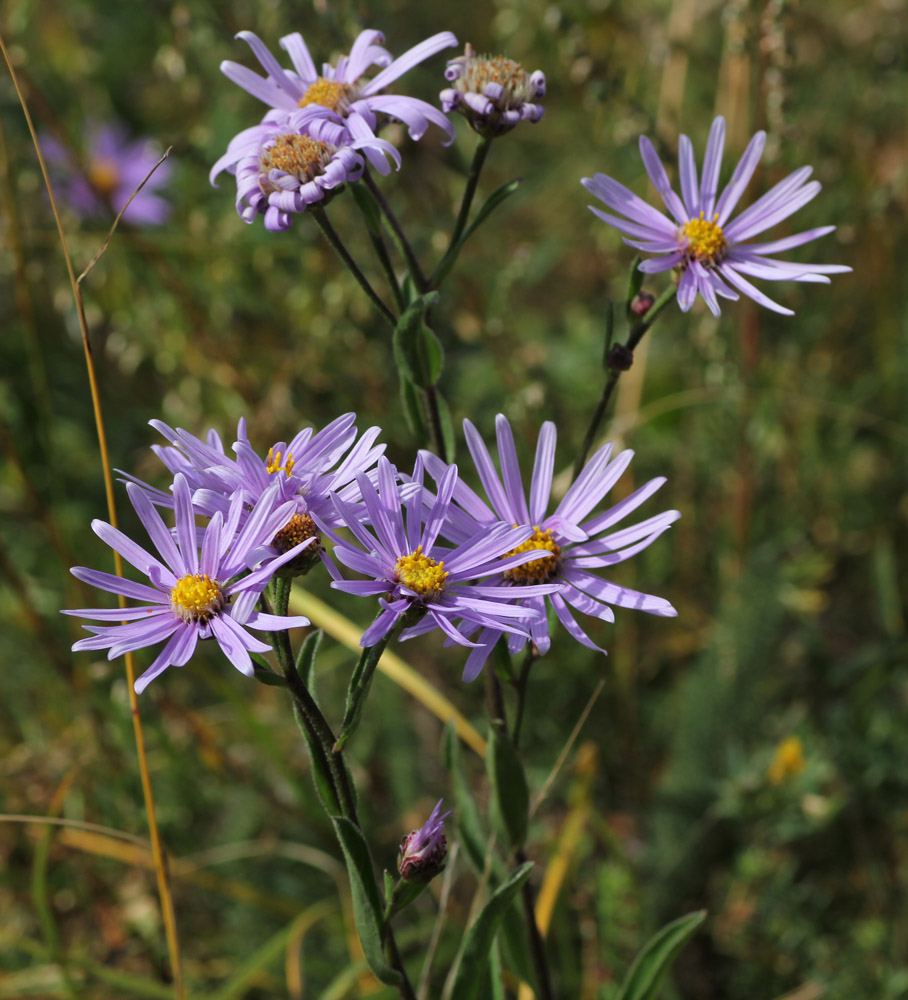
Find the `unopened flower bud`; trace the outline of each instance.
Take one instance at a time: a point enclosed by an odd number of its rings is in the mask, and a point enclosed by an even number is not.
[[[609,350],[606,361],[607,366],[610,370],[625,371],[629,370],[633,362],[633,352],[629,348],[622,344],[616,344]]]
[[[642,317],[648,312],[655,302],[654,296],[646,292],[640,292],[637,293],[631,301],[629,307],[632,314],[638,317]]]
[[[429,882],[443,870],[447,852],[446,839],[444,833],[444,820],[452,811],[439,815],[443,800],[439,800],[425,824],[417,830],[413,830],[401,841],[398,863],[398,871],[405,881],[425,884]]]

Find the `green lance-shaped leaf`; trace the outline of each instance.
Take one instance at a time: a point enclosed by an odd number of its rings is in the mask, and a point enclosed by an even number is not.
[[[492,790],[495,816],[508,848],[512,850],[522,847],[526,837],[529,811],[529,793],[523,767],[509,738],[498,725],[490,729],[490,737],[486,761],[488,775]]]
[[[696,911],[667,924],[650,939],[635,959],[615,1000],[655,1000],[669,969],[686,943],[706,918],[706,911]]]
[[[519,177],[503,184],[490,194],[475,216],[473,221],[464,231],[458,240],[450,246],[438,268],[434,276],[434,283],[437,287],[443,282],[453,267],[463,246],[470,237],[508,197],[515,193],[521,182]]]
[[[392,968],[385,959],[382,942],[382,905],[373,872],[371,856],[363,834],[352,822],[336,815],[333,820],[336,833],[343,852],[350,880],[356,927],[367,960],[372,971],[381,982],[393,986],[398,986],[402,980],[399,972]]]
[[[331,817],[341,814],[343,810],[338,798],[331,769],[323,747],[319,741],[309,729],[300,704],[294,699],[294,716],[305,741],[309,756],[313,774],[313,779],[321,802],[327,814]]]
[[[633,300],[640,291],[646,274],[638,269],[641,262],[641,257],[636,256],[631,263],[628,275],[628,279],[625,300],[628,311]]]
[[[371,233],[378,235],[381,231],[381,208],[366,184],[349,184],[348,188]]]
[[[459,1000],[476,1000],[484,981],[484,974],[488,965],[490,952],[500,924],[517,893],[528,877],[533,866],[532,862],[526,862],[513,872],[511,876],[493,893],[468,930],[461,947],[459,958],[454,967],[452,988],[446,991],[446,995]]]
[[[466,229],[460,242],[461,246],[490,216],[506,199],[516,192],[523,178],[516,178],[504,183],[492,192],[478,211],[473,221]]]
[[[314,695],[315,663],[323,634],[320,629],[314,629],[305,638],[298,653],[296,663],[296,670],[306,688]]]
[[[419,393],[414,384],[407,378],[403,372],[399,372],[401,385],[401,397],[404,411],[409,428],[419,442],[428,441],[428,430]]]
[[[439,297],[437,292],[432,292],[415,299],[402,313],[393,334],[393,351],[396,364],[402,379],[406,378],[416,386],[424,389],[436,383],[440,375],[443,363],[443,351],[440,343],[432,330],[426,325],[425,318],[428,309],[437,302]]]

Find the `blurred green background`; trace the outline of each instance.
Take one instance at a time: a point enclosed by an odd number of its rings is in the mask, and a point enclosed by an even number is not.
[[[623,611],[592,634],[610,650],[607,660],[574,645],[563,632],[533,675],[524,749],[535,788],[544,780],[600,677],[606,686],[531,832],[540,874],[559,850],[569,862],[550,934],[561,996],[608,1000],[643,940],[662,922],[703,906],[710,918],[683,954],[664,995],[687,1000],[881,1000],[908,996],[908,673],[905,618],[908,351],[906,347],[906,13],[904,0],[669,2],[500,0],[442,8],[415,2],[228,3],[6,0],[0,25],[38,127],[78,153],[86,121],[122,120],[131,132],[173,147],[172,219],[158,230],[121,229],[84,288],[113,465],[165,487],[147,419],[230,436],[241,414],[260,448],[355,408],[362,428],[380,422],[393,461],[413,461],[385,331],[308,218],[279,235],[237,219],[231,178],[212,190],[206,174],[231,137],[260,118],[264,107],[218,73],[222,58],[255,64],[235,31],[252,28],[276,53],[279,36],[300,29],[318,61],[345,52],[358,29],[380,27],[395,55],[440,29],[547,73],[546,118],[495,143],[480,193],[519,175],[522,187],[464,253],[436,314],[448,358],[442,384],[457,423],[467,415],[491,438],[495,412],[507,413],[528,459],[543,418],[558,422],[560,470],[568,470],[600,390],[604,301],[622,296],[632,252],[588,211],[579,178],[603,170],[651,199],[635,142],[646,132],[670,163],[682,130],[701,154],[716,111],[730,123],[724,177],[757,127],[771,140],[743,204],[807,162],[825,190],[776,235],[834,222],[837,232],[786,257],[852,265],[829,286],[784,284],[767,290],[798,314],[781,318],[742,299],[714,320],[700,302],[687,317],[669,308],[624,378],[608,434],[637,453],[615,496],[658,474],[669,479],[643,516],[674,506],[683,519],[615,579],[670,599],[680,612],[673,621]],[[80,629],[57,609],[96,604],[65,571],[72,563],[108,567],[108,552],[88,527],[106,512],[80,339],[62,255],[20,108],[5,71],[0,87],[0,807],[5,814],[51,814],[147,836],[122,664],[68,652]],[[186,671],[170,671],[141,698],[162,836],[174,860],[174,893],[188,983],[193,995],[268,998],[308,996],[361,996],[379,989],[367,976],[336,978],[349,959],[345,917],[336,902],[337,848],[311,788],[304,752],[280,690],[253,686],[207,648]],[[142,845],[80,830],[0,820],[0,996],[171,996],[153,878]],[[382,676],[351,754],[379,864],[392,867],[398,840],[452,790],[438,750],[442,724]],[[404,169],[381,182],[427,263],[444,248],[475,140],[461,119],[453,148],[434,129],[417,145],[395,129]],[[483,686],[459,684],[463,655],[423,638],[400,653],[482,728]],[[321,701],[336,719],[353,655],[329,639],[319,667]],[[438,975],[468,912],[472,878],[459,861]],[[65,215],[76,271],[94,255],[108,226]],[[428,894],[403,923],[402,944],[416,964],[436,909]],[[436,101],[445,54],[411,71],[394,90]],[[330,206],[335,225],[378,281],[350,198]],[[330,599],[360,625],[370,609]],[[563,839],[570,816],[582,818],[576,838]],[[136,524],[119,488],[125,530]]]

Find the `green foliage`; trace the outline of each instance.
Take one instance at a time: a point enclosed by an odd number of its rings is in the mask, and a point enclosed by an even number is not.
[[[700,911],[677,919],[664,927],[650,939],[635,959],[621,988],[615,1000],[655,1000],[674,961],[689,939],[705,920],[706,912]]]

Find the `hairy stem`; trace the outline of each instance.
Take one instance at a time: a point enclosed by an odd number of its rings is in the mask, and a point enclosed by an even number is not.
[[[406,262],[410,275],[419,292],[425,292],[428,288],[428,282],[410,243],[406,236],[400,223],[380,188],[367,168],[363,175],[363,180],[378,204],[384,216],[398,250]]]

